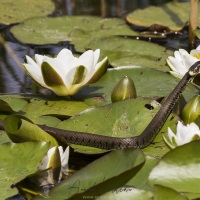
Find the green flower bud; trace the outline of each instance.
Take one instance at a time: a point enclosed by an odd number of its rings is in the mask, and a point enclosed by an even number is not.
[[[198,118],[200,114],[200,95],[197,95],[195,96],[187,103],[183,109],[182,114],[182,120],[183,120],[185,124],[190,124],[191,122],[195,122]]]
[[[135,98],[137,97],[135,85],[132,79],[126,76],[127,77],[122,78],[118,83],[113,90],[111,97],[112,102],[115,102],[129,98]]]

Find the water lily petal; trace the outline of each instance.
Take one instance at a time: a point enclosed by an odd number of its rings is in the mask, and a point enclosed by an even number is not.
[[[48,87],[45,83],[43,79],[43,78],[40,67],[35,64],[36,65],[26,64],[25,63],[21,65],[23,66],[23,67],[28,74],[38,83],[44,87],[47,87],[48,89]]]
[[[170,141],[172,142],[172,138],[175,137],[176,137],[176,136],[170,128],[168,126],[168,136]]]
[[[100,55],[100,49],[98,49],[94,51],[94,58],[93,67],[95,67],[99,59]]]
[[[66,176],[67,174],[68,167],[69,153],[69,146],[68,146],[63,154],[63,149],[61,146],[62,150],[62,154],[61,155],[61,151],[60,151],[61,159],[62,171]],[[60,150],[60,146],[59,149]]]
[[[88,70],[85,66],[81,65],[75,68],[73,68],[69,71],[67,79],[65,83],[67,84],[65,85],[69,85],[80,84],[84,83],[86,75],[87,75],[88,71]]]
[[[200,50],[200,44],[196,49],[196,50]]]
[[[43,62],[41,68],[42,74],[45,84],[51,87],[53,86],[60,85],[64,85],[64,83],[62,79],[55,69],[48,63],[47,62]]]
[[[94,52],[91,50],[89,50],[85,52],[79,57],[79,65],[82,65],[86,67],[89,73],[90,73],[91,70],[93,70],[94,56]]]
[[[78,65],[78,58],[74,57],[72,53],[69,49],[62,49],[57,56],[57,58],[62,65],[63,65],[65,71],[66,69],[67,73],[69,69]]]
[[[194,57],[189,54],[185,54],[187,55],[183,55],[183,63],[186,69],[186,72],[184,74],[188,71],[188,70],[194,63],[198,61],[198,59]]]
[[[169,72],[175,77],[179,79],[183,78],[182,77],[182,75],[180,73],[172,71]]]
[[[185,74],[187,71],[186,67],[184,66],[182,62],[181,62],[175,58],[171,56],[169,56],[167,60],[167,62],[169,66],[172,70],[172,71],[177,72],[181,74]]]
[[[87,80],[87,83],[93,83],[99,80],[104,73],[106,72],[108,64],[108,59],[106,56],[101,62],[97,63],[97,65],[95,67],[95,71],[93,71],[93,73],[91,73],[89,78],[91,79]]]
[[[42,62],[43,62],[44,56],[37,54],[35,54],[35,59],[36,61],[38,66],[41,66]]]

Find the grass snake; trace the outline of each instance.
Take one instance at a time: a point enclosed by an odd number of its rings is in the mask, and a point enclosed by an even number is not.
[[[59,141],[67,145],[74,144],[95,147],[97,148],[110,150],[113,149],[138,148],[143,148],[147,146],[151,143],[158,133],[162,127],[172,110],[172,109],[183,91],[186,86],[196,75],[200,73],[200,60],[190,67],[188,71],[182,78],[164,102],[161,107],[152,120],[141,134],[137,136],[131,137],[119,138],[107,136],[93,134],[82,132],[67,130],[52,127],[44,125],[37,125],[42,129],[54,137]],[[2,120],[0,120],[0,129],[4,129]]]

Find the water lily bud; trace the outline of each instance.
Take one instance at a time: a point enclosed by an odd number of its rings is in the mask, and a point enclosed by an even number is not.
[[[200,95],[197,95],[195,96],[187,103],[183,109],[182,114],[182,119],[186,125],[187,124],[188,124],[192,122],[195,122],[198,118],[200,114]]]
[[[135,98],[137,97],[135,85],[132,79],[126,76],[127,77],[122,78],[115,87],[112,93],[111,98],[112,102],[115,102],[129,98]]]

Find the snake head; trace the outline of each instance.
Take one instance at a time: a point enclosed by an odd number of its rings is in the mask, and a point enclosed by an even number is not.
[[[195,76],[200,73],[200,61],[198,61],[195,63],[190,67],[188,72],[191,76]]]

